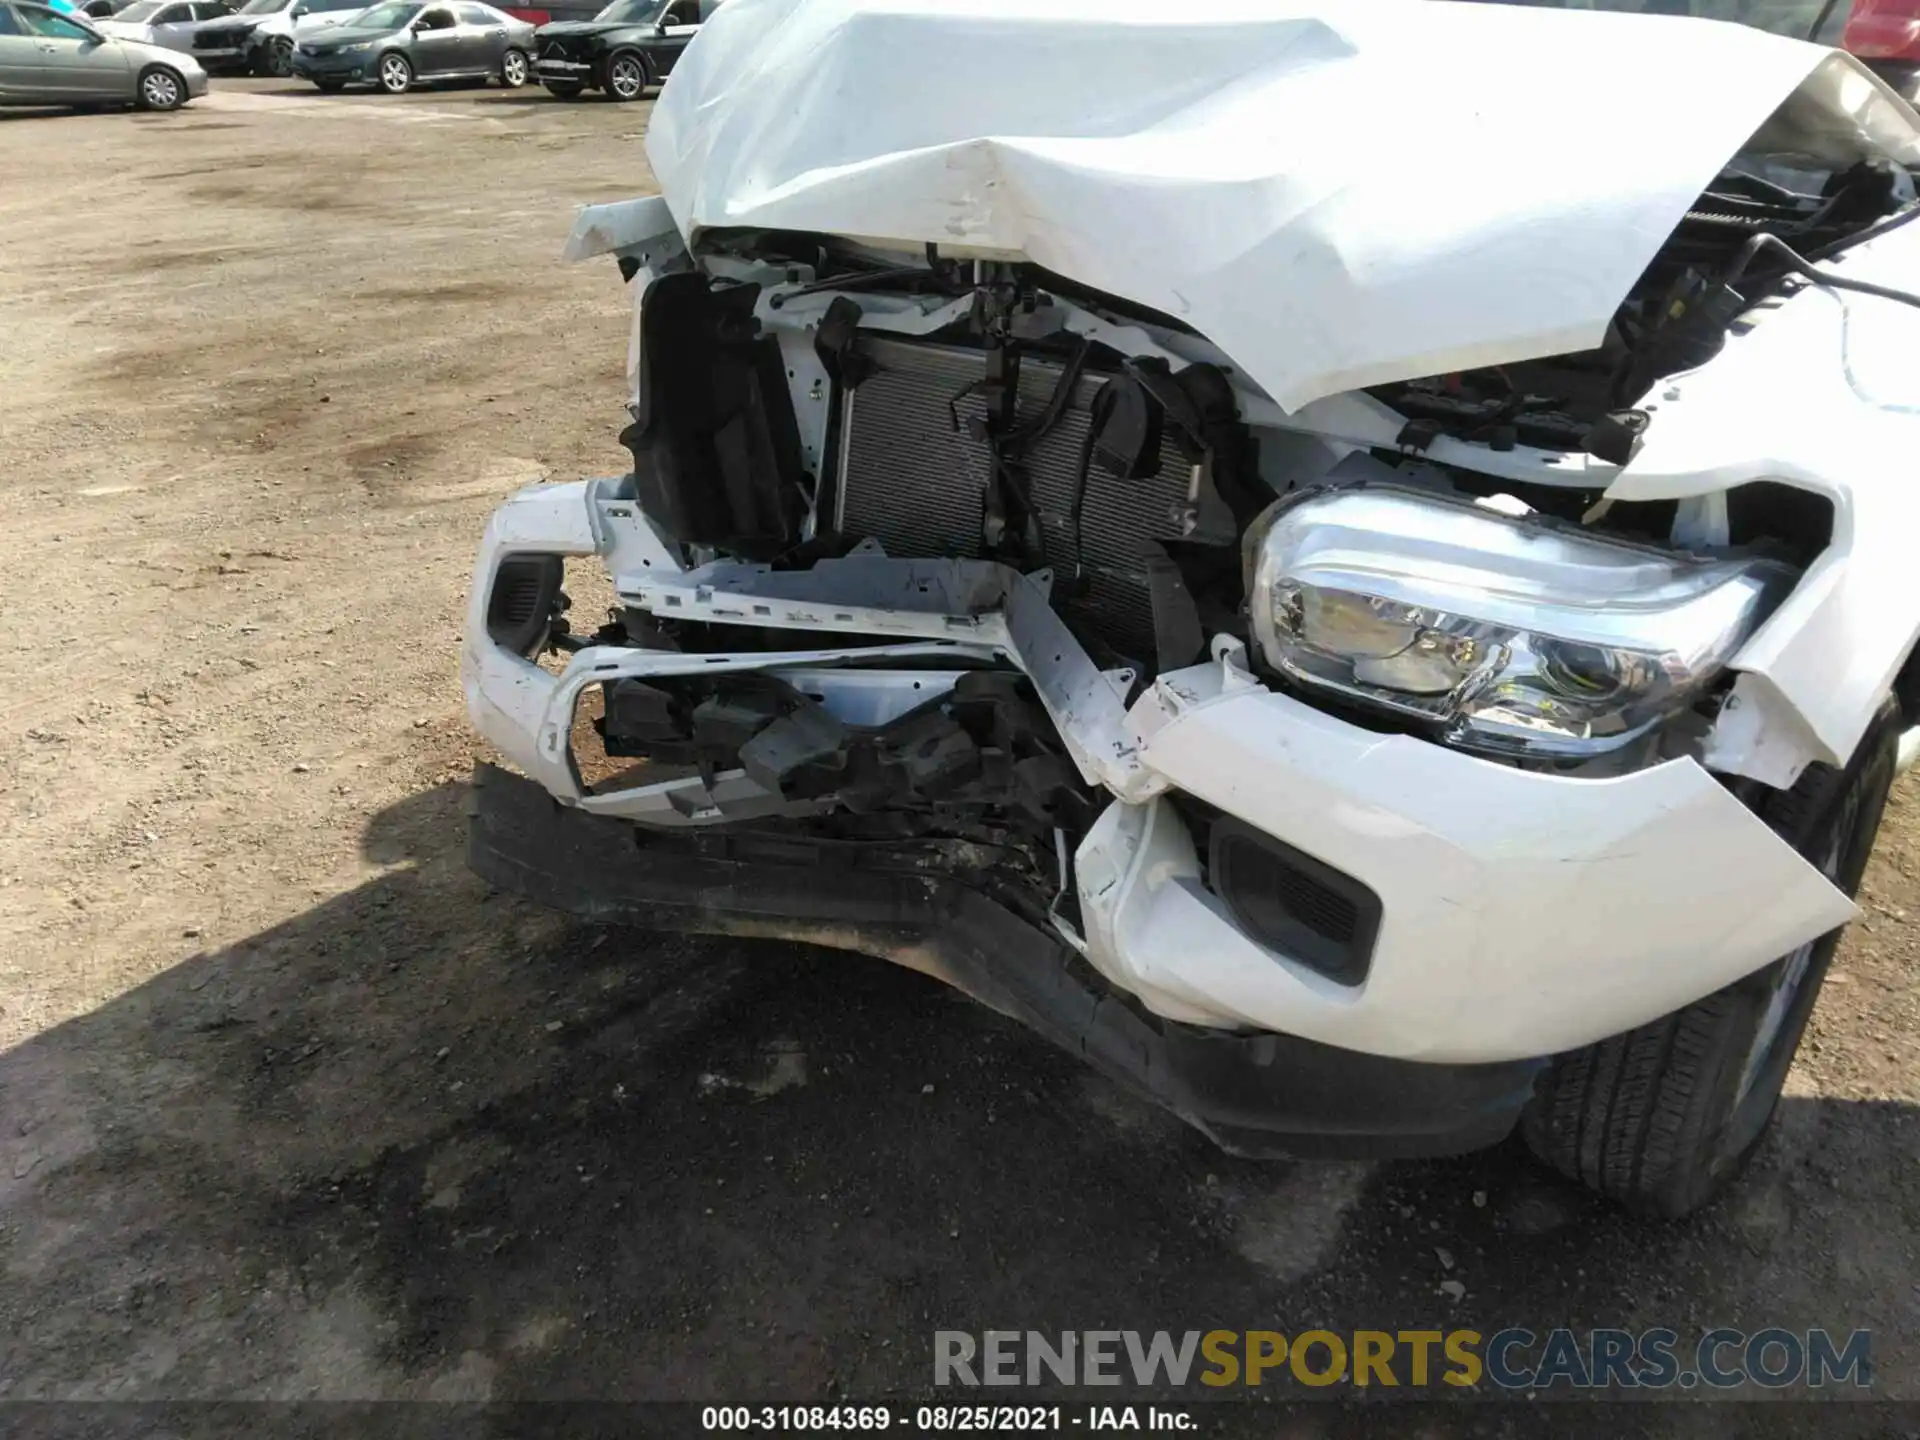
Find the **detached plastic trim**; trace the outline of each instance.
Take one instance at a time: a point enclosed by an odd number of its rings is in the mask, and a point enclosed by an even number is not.
[[[1209,879],[1211,888],[1225,902],[1237,924],[1256,942],[1344,984],[1359,985],[1368,973],[1383,914],[1381,898],[1361,881],[1231,816],[1220,816],[1209,828]]]

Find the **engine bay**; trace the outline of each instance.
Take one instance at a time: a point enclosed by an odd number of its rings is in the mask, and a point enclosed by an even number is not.
[[[1098,808],[1093,782],[1124,792],[1059,733],[1071,696],[1097,693],[1114,718],[1165,678],[1212,662],[1380,734],[1410,733],[1525,767],[1580,774],[1623,773],[1673,754],[1696,753],[1731,685],[1725,659],[1825,548],[1833,534],[1828,497],[1762,478],[1704,500],[1611,501],[1603,494],[1659,421],[1666,380],[1710,362],[1731,335],[1765,321],[1768,301],[1809,282],[1885,293],[1820,267],[1920,213],[1908,170],[1881,158],[1825,162],[1788,144],[1743,151],[1698,198],[1618,307],[1599,347],[1379,385],[1283,412],[1227,356],[1177,319],[1018,259],[766,230],[705,231],[698,258],[622,271],[637,283],[630,450],[633,494],[676,569],[721,583],[669,593],[628,592],[596,633],[569,632],[555,575],[521,586],[513,648],[525,653],[528,615],[551,614],[547,641],[560,650],[633,645],[654,653],[768,658],[768,669],[723,678],[664,674],[606,684],[591,719],[600,759],[615,772],[632,761],[669,790],[689,776],[710,797],[722,776],[745,776],[730,814],[884,813],[887,810],[1015,818],[1016,829],[1079,835]],[[1560,615],[1563,634],[1456,610],[1419,558],[1406,559],[1412,581],[1323,588],[1265,573],[1277,518],[1316,495],[1363,489],[1425,526],[1473,528],[1479,537],[1451,554],[1456,571],[1487,558],[1552,551],[1598,587]],[[781,672],[779,659],[805,647],[834,647],[839,674],[918,665],[861,625],[874,566],[913,562],[879,583],[921,640],[979,621],[1027,585],[1069,644],[1078,671],[1009,673],[1009,650],[958,658],[926,695],[897,702],[883,715]],[[1738,623],[1690,641],[1699,654],[1615,645],[1602,613],[1632,593],[1606,587],[1663,585],[1685,605],[1732,605],[1731,575],[1742,587]],[[1666,694],[1661,723],[1623,724]],[[1038,644],[1071,671],[1067,644]]]
[[[947,257],[930,244],[916,261],[829,236],[721,231],[705,236],[704,270],[654,277],[646,292],[634,423],[626,432],[645,513],[688,550],[800,566],[871,539],[893,555],[993,560],[1050,577],[1054,602],[1084,645],[1145,677],[1192,662],[1210,634],[1245,634],[1242,537],[1267,504],[1322,477],[1359,445],[1301,454],[1311,427],[1257,412],[1245,378],[1183,325],[1024,263]],[[1649,394],[1664,377],[1704,364],[1763,301],[1805,281],[1794,262],[1819,263],[1913,214],[1914,180],[1891,162],[1862,160],[1822,170],[1805,156],[1744,154],[1702,194],[1622,303],[1597,349],[1375,386],[1353,398],[1375,402],[1372,476],[1504,504],[1638,541],[1702,548],[1759,547],[1804,565],[1827,543],[1825,503],[1782,484],[1741,486],[1707,528],[1689,527],[1671,504],[1597,506],[1607,478],[1630,459],[1659,409]],[[824,433],[804,456],[796,407],[810,400],[825,413]],[[1593,461],[1591,484],[1547,474],[1539,461],[1573,456]],[[819,365],[809,390],[791,362],[799,334]],[[1541,481],[1499,459],[1533,458]]]

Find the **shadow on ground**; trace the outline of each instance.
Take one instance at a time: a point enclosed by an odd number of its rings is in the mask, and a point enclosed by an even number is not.
[[[641,100],[658,99],[658,90],[630,102],[621,102],[605,91],[589,90],[565,99],[547,93],[537,80],[520,89],[493,93],[473,97],[476,103],[498,105],[600,105],[639,104]]]
[[[926,1389],[935,1328],[1382,1329],[1623,1324],[1873,1327],[1881,1392],[1912,1389],[1897,1336],[1912,1332],[1914,1207],[1900,1180],[1920,1146],[1920,1119],[1910,1107],[1791,1100],[1754,1176],[1713,1212],[1680,1226],[1642,1225],[1545,1176],[1512,1148],[1443,1163],[1261,1165],[1237,1162],[1018,1029],[918,976],[864,960],[773,944],[696,941],[573,926],[488,892],[462,868],[462,786],[426,792],[376,818],[364,841],[371,859],[404,867],[236,947],[195,957],[115,1002],[0,1055],[0,1395],[50,1396],[858,1398]],[[1662,1407],[1659,1433],[1735,1433],[1744,1428],[1690,1407]]]

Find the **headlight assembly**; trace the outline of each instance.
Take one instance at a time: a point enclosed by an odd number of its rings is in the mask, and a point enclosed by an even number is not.
[[[1270,667],[1302,686],[1430,723],[1449,744],[1495,754],[1586,757],[1627,744],[1697,698],[1792,584],[1793,571],[1773,561],[1701,559],[1594,536],[1532,519],[1516,519],[1473,505],[1389,488],[1367,487],[1317,494],[1280,510],[1256,548],[1249,598],[1253,633]]]

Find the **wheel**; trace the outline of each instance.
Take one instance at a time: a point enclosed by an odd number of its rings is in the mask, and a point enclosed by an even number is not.
[[[337,93],[344,90],[347,82],[343,79],[337,78],[327,78],[323,79],[316,79],[314,83],[322,92],[331,93]]]
[[[563,100],[577,100],[583,92],[583,84],[571,82],[542,82],[547,91],[556,98]]]
[[[378,65],[378,83],[382,89],[391,94],[401,94],[406,92],[413,82],[413,71],[410,63],[405,56],[396,52],[389,52],[380,58]]]
[[[530,72],[528,59],[524,52],[510,47],[503,56],[500,74],[501,83],[507,88],[520,88],[527,83]]]
[[[649,82],[645,61],[634,52],[621,52],[609,62],[606,74],[606,88],[616,101],[629,102],[641,98]]]
[[[292,75],[293,67],[294,44],[291,38],[283,36],[271,40],[261,53],[262,67],[266,75],[277,78],[287,78]]]
[[[138,105],[143,109],[158,111],[169,111],[177,109],[186,102],[187,86],[178,73],[166,67],[156,65],[148,68],[140,74],[137,84]]]
[[[1837,929],[1709,996],[1646,1025],[1554,1059],[1522,1118],[1521,1130],[1534,1154],[1561,1172],[1641,1213],[1672,1218],[1700,1207],[1740,1171],[1764,1133],[1842,933]],[[1847,895],[1856,893],[1878,829],[1897,765],[1898,711],[1890,703],[1876,720],[1845,771],[1811,766],[1791,790],[1771,793],[1757,808],[1761,817]]]

